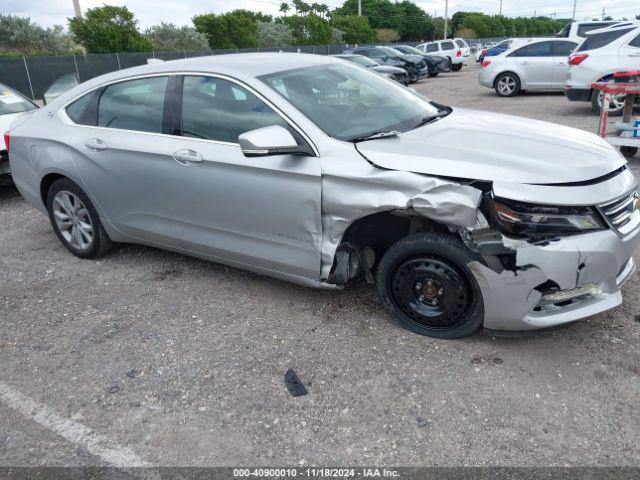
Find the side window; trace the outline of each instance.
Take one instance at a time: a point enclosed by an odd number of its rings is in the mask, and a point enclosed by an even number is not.
[[[101,95],[98,107],[98,126],[154,133],[162,133],[162,127],[165,91],[169,77],[152,77],[143,79],[122,82],[108,86]]]
[[[629,44],[630,46],[640,48],[640,35],[638,36],[629,42]]]
[[[567,57],[572,54],[577,45],[576,43],[563,41],[561,42],[554,42],[554,46],[555,50],[554,56],[563,57]]]
[[[253,94],[234,83],[224,80],[210,77],[186,76],[184,79],[182,109],[182,135],[188,137],[206,139],[233,143],[237,143],[239,135],[248,131],[268,126],[277,125],[287,127],[286,122],[266,104]]]
[[[521,48],[516,51],[515,54],[516,57],[548,57],[553,56],[553,42],[541,42],[539,43],[531,44]]]
[[[451,50],[455,49],[455,46],[453,42],[449,41],[445,42],[442,42],[441,45],[441,49],[444,50]]]
[[[437,52],[438,50],[438,44],[434,43],[432,44],[427,44],[426,49],[427,52]]]
[[[373,49],[368,52],[370,58],[377,59],[384,58],[386,55],[387,57],[386,53],[378,49]]]
[[[96,92],[91,92],[74,101],[74,102],[67,106],[66,111],[67,114],[72,121],[77,124],[91,125],[95,125],[95,115],[92,121],[87,121],[87,118],[85,117],[85,113],[95,93]]]

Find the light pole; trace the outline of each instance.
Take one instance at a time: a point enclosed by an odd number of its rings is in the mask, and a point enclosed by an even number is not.
[[[444,31],[443,38],[446,40],[448,36],[447,29],[448,31],[448,0],[445,0],[445,14],[444,27]]]
[[[499,15],[502,16],[502,12],[503,0],[500,0],[500,2]]]
[[[358,0],[358,15],[361,16],[362,16],[362,0]]]
[[[572,20],[575,21],[576,13],[576,8],[577,0],[574,0],[573,9],[573,11]]]
[[[79,0],[73,0],[73,2],[74,12],[76,17],[81,18],[82,16],[82,12],[81,12]]]

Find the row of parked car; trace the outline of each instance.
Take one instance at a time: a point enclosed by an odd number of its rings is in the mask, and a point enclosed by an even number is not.
[[[434,77],[443,72],[459,71],[471,55],[471,50],[468,44],[461,38],[450,40],[435,41],[421,44],[414,47],[407,45],[381,46],[362,46],[349,49],[336,56],[371,69],[396,80],[406,85],[416,82],[425,77]]]
[[[479,51],[477,58],[482,62],[482,69],[478,78],[481,85],[494,89],[499,96],[512,97],[524,91],[544,90],[549,91],[563,91],[569,100],[590,102],[595,112],[601,112],[603,93],[592,88],[594,82],[610,80],[615,72],[640,69],[640,21],[630,22],[574,22],[554,38],[509,39]],[[616,95],[612,98],[609,115],[621,115],[624,105],[625,95]]]

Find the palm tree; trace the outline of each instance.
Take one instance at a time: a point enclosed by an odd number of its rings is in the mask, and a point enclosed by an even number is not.
[[[280,12],[284,13],[285,16],[287,16],[287,14],[290,9],[290,7],[288,3],[282,2],[279,9]]]

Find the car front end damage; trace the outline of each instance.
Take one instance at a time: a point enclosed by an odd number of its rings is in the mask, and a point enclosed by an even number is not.
[[[341,257],[335,253],[351,246],[342,238],[350,224],[362,217],[378,212],[387,212],[402,217],[419,217],[461,239],[477,257],[468,265],[482,293],[484,306],[484,328],[490,330],[524,331],[552,327],[571,322],[614,308],[622,303],[621,287],[635,272],[633,254],[640,242],[640,212],[637,207],[637,181],[626,166],[592,181],[553,185],[530,185],[511,182],[487,182],[438,178],[410,172],[382,169],[371,163],[347,173],[342,165],[335,165],[336,176],[332,175],[332,165],[327,163],[323,185],[323,213],[322,278],[329,283],[336,283],[335,274]],[[551,218],[544,226],[508,231],[490,208],[493,201],[517,205],[526,204],[538,206],[526,219],[541,222],[545,218]],[[365,271],[376,263],[370,251],[362,250],[357,254]],[[426,228],[418,222],[413,230]],[[341,258],[350,262],[348,255]]]

